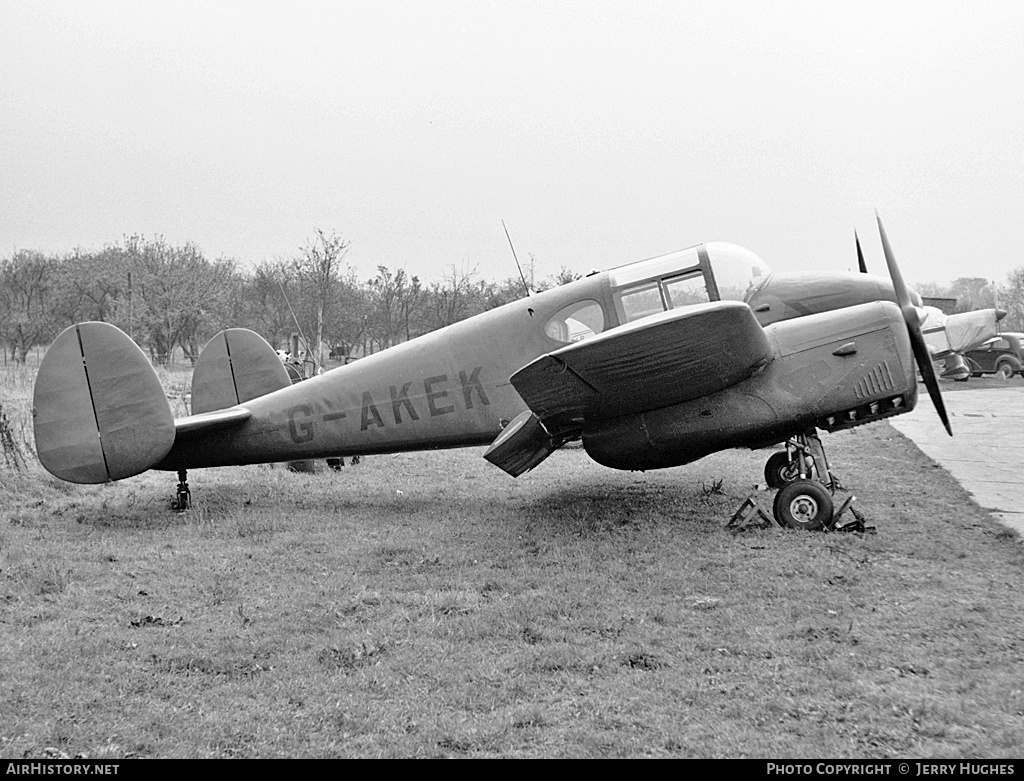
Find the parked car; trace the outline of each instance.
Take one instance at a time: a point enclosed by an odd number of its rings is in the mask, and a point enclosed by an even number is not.
[[[1011,332],[1001,334],[978,349],[970,350],[964,354],[973,377],[979,377],[985,374],[995,374],[1007,380],[1016,374],[1024,375],[1024,333]]]

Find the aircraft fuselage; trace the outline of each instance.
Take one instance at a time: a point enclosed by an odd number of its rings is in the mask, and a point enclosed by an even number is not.
[[[247,422],[232,430],[190,437],[180,435],[170,453],[155,469],[173,469],[395,452],[428,448],[446,448],[489,444],[526,406],[508,380],[511,374],[531,360],[564,345],[545,335],[545,322],[563,307],[577,300],[605,300],[608,286],[606,272],[523,299],[371,355],[292,386],[244,403],[253,415]]]
[[[214,432],[179,433],[170,452],[155,468],[168,470],[481,445],[488,445],[526,407],[508,377],[535,359],[588,336],[658,312],[702,301],[718,300],[725,287],[721,259],[736,251],[739,265],[750,262],[757,277],[757,258],[729,245],[712,245],[694,248],[604,272],[513,302],[245,403],[252,416],[241,425]],[[761,326],[893,296],[891,285],[878,277],[813,275],[760,278],[760,288],[748,287],[748,297]],[[706,431],[710,421],[697,419],[702,445],[659,460],[685,462],[712,451],[720,437],[725,448],[734,440],[755,439],[759,426],[768,440],[805,422],[763,413],[764,402],[737,395],[753,419],[737,433]],[[626,418],[591,428],[622,438],[633,424]],[[608,435],[593,433],[588,439],[605,442]],[[727,395],[721,409],[735,407]],[[660,417],[673,415],[669,407]],[[660,443],[659,452],[671,443]]]

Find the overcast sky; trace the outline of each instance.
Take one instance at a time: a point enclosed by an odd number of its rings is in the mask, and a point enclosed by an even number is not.
[[[225,256],[247,263],[294,256],[319,227],[351,241],[348,260],[366,278],[381,264],[436,280],[453,263],[495,280],[517,274],[500,221],[505,219],[521,261],[534,254],[539,275],[612,266],[710,240],[732,241],[754,250],[776,271],[855,268],[854,227],[860,231],[872,270],[883,270],[873,211],[879,209],[907,280],[945,282],[964,275],[1003,280],[1024,258],[1024,2],[953,2],[618,2],[452,2],[212,2],[0,0],[0,258],[25,248],[54,252],[99,248],[134,233],[198,244],[210,258]]]

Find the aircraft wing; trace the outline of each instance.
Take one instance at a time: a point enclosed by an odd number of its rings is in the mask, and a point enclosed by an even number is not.
[[[773,351],[768,337],[746,304],[732,301],[719,301],[670,311],[622,326],[542,356],[512,375],[511,382],[529,408],[506,427],[483,456],[515,478],[533,468],[567,440],[580,433],[586,418],[607,418],[644,412],[714,393],[750,377],[770,361]]]
[[[579,425],[585,417],[607,418],[648,411],[714,393],[746,379],[769,362],[772,352],[768,337],[747,305],[736,301],[721,301],[673,310],[623,326],[540,357],[515,373],[510,381],[533,412],[551,429]]]

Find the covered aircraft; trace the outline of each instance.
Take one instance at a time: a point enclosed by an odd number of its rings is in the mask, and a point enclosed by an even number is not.
[[[964,381],[971,373],[963,354],[970,350],[976,349],[998,335],[998,322],[1006,315],[1005,311],[992,308],[948,315],[936,307],[926,306],[924,319],[922,323],[922,331],[932,359],[943,362],[942,377]]]
[[[971,372],[962,354],[977,348],[998,334],[998,322],[1006,315],[1005,311],[992,308],[948,315],[935,306],[923,306],[921,327],[928,350],[933,362],[941,361],[943,365],[942,377],[964,381]],[[860,273],[867,274],[867,267],[858,235],[855,230],[855,242]],[[922,306],[919,299],[915,304]]]
[[[862,274],[772,275],[756,254],[732,244],[709,243],[601,272],[476,316],[293,385],[273,349],[253,332],[234,328],[216,335],[200,354],[193,377],[193,415],[175,420],[148,358],[127,336],[109,323],[89,322],[69,327],[53,343],[40,366],[34,396],[34,426],[39,459],[54,476],[81,484],[128,478],[151,468],[178,472],[178,508],[189,501],[186,469],[440,448],[489,445],[483,457],[515,478],[534,468],[564,443],[579,438],[590,457],[611,469],[644,470],[683,465],[722,449],[788,444],[767,462],[765,477],[778,490],[773,511],[779,524],[817,529],[831,522],[836,486],[817,432],[845,429],[910,411],[917,401],[916,359],[940,418],[950,428],[920,327],[921,314],[903,280],[879,219],[891,280]]]

